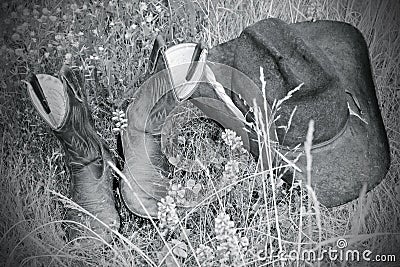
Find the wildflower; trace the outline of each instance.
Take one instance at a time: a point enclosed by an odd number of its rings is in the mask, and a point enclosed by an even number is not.
[[[174,229],[175,227],[179,222],[179,218],[176,209],[176,205],[174,200],[171,196],[167,195],[166,197],[161,199],[161,202],[158,203],[158,212],[159,226],[162,231],[165,231]]]
[[[71,42],[74,38],[74,35],[72,31],[69,31],[67,35],[67,37]]]
[[[104,51],[104,49],[101,45],[100,47],[98,47],[99,52],[100,51]]]
[[[44,55],[45,58],[47,58],[51,55],[50,54],[49,52],[45,52]]]
[[[200,244],[196,251],[196,255],[198,259],[201,266],[210,267],[214,266],[213,262],[214,262],[215,257],[214,250],[210,247],[206,245]]]
[[[0,49],[1,53],[0,54],[2,54],[6,52],[7,50],[7,49],[6,45],[2,45]]]
[[[300,214],[304,214],[307,213],[307,208],[304,206],[300,206]]]
[[[218,260],[221,265],[237,266],[239,262],[240,254],[242,247],[239,241],[239,239],[236,233],[236,229],[232,220],[231,222],[230,216],[223,211],[219,214],[215,220],[215,230],[217,242],[218,242],[217,251]]]
[[[240,136],[237,136],[235,131],[228,129],[226,129],[222,134],[222,138],[225,143],[233,150],[241,149],[243,145],[243,141],[242,141]]]
[[[24,33],[27,29],[29,25],[27,24],[29,23],[24,22],[23,24],[19,25],[16,27],[16,31],[19,33],[24,34]]]
[[[151,23],[153,20],[154,19],[152,14],[148,14],[150,15],[147,15],[145,19],[147,23]]]
[[[144,2],[140,2],[139,5],[139,9],[141,12],[146,11],[147,11],[148,7],[146,3]]]
[[[222,186],[227,186],[227,190],[230,191],[232,188],[232,184],[237,178],[237,176],[240,170],[239,167],[239,162],[238,162],[235,160],[229,160],[225,165],[221,180]]]
[[[24,53],[24,50],[20,48],[16,48],[18,49],[15,49],[14,53],[18,56],[22,57]]]
[[[137,27],[138,26],[134,23],[135,24],[130,25],[129,30],[134,31]]]
[[[55,40],[60,41],[62,38],[63,37],[59,34],[58,34],[56,35],[55,36]]]
[[[80,47],[79,46],[79,42],[77,41],[76,41],[71,44],[71,45],[76,48]]]
[[[124,35],[125,39],[129,40],[130,38],[131,40],[132,35],[133,37],[132,33],[128,32]]]
[[[216,239],[219,241],[224,241],[228,239],[233,237],[236,233],[236,229],[234,227],[234,222],[230,220],[230,216],[223,211],[216,217],[215,221],[215,225]]]
[[[42,11],[43,15],[47,15],[51,13],[50,12],[47,8],[43,8]]]
[[[11,37],[12,40],[14,41],[18,41],[22,38],[21,37],[18,33],[14,33]]]
[[[227,176],[232,178],[238,174],[239,170],[239,162],[238,162],[235,160],[230,160],[226,163],[224,172]]]
[[[128,40],[132,38],[133,34],[133,33],[137,27],[137,25],[136,24],[132,24],[128,29],[126,33],[125,34],[125,39],[127,39]]]
[[[163,10],[162,9],[160,5],[156,5],[155,8],[157,13],[159,13]]]
[[[40,13],[35,9],[34,9],[32,13],[36,19],[38,17]]]
[[[86,4],[83,4],[82,8],[83,12],[84,10],[88,10],[86,9],[88,8]]]
[[[57,21],[57,17],[52,15],[48,17],[50,18],[49,19],[53,22]]]
[[[34,31],[30,31],[29,35],[32,37],[35,36],[35,32]]]
[[[67,63],[67,64],[71,62],[72,56],[72,54],[71,53],[67,53],[66,55],[65,53],[65,63]]]
[[[249,241],[247,237],[241,237],[240,240],[240,244],[242,248],[242,250],[247,250],[247,249],[249,245]]]
[[[29,9],[25,8],[24,10],[23,8],[23,15],[25,16],[29,16],[30,14],[30,13]]]
[[[120,132],[124,130],[127,126],[127,124],[128,120],[125,118],[125,114],[122,110],[116,109],[116,111],[111,113],[113,113],[112,121],[116,122],[115,123],[115,127],[113,129],[114,132]]]
[[[78,9],[78,8],[77,4],[71,4],[70,7],[72,11],[77,11]]]

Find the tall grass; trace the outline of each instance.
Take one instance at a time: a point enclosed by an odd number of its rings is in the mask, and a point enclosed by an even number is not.
[[[305,249],[320,250],[335,246],[338,238],[345,238],[349,249],[370,250],[375,254],[396,254],[399,262],[400,224],[400,174],[399,170],[400,148],[399,94],[400,38],[400,3],[396,1],[334,1],[320,0],[254,1],[206,1],[149,1],[146,6],[130,1],[87,1],[77,4],[73,1],[37,1],[33,3],[17,0],[2,4],[0,46],[2,61],[0,68],[1,163],[0,198],[0,263],[28,266],[156,266],[160,265],[219,266],[221,261],[227,264],[258,266],[266,265],[289,266],[303,266],[309,263],[302,261],[283,262],[272,256],[280,250],[300,252]],[[129,98],[143,80],[153,39],[158,32],[163,32],[169,44],[185,41],[202,41],[211,47],[238,36],[243,28],[261,19],[276,16],[287,22],[297,22],[312,18],[346,21],[359,28],[368,44],[377,90],[377,94],[391,147],[392,164],[389,173],[379,186],[352,202],[330,210],[314,204],[312,191],[295,187],[288,188],[280,182],[279,176],[286,166],[259,166],[248,156],[235,152],[220,140],[213,144],[206,133],[215,127],[199,123],[191,124],[196,132],[204,133],[194,141],[225,152],[214,155],[218,160],[206,164],[200,171],[190,174],[171,168],[175,181],[183,186],[188,179],[216,184],[227,174],[226,164],[230,159],[238,162],[239,169],[232,183],[219,185],[203,203],[192,209],[178,209],[179,222],[176,228],[162,233],[157,221],[150,221],[130,215],[120,202],[118,192],[116,198],[122,221],[120,233],[115,233],[114,242],[87,247],[66,240],[63,226],[66,203],[62,196],[68,196],[68,178],[63,161],[62,149],[42,120],[37,116],[20,81],[30,72],[55,74],[64,61],[75,66],[81,66],[84,74],[89,103],[100,135],[106,140],[115,152],[115,137],[112,132],[112,111],[125,105],[124,99]],[[320,265],[373,265],[372,262],[325,261]]]

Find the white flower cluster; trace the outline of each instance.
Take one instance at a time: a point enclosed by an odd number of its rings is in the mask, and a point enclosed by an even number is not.
[[[232,187],[232,183],[236,181],[237,180],[237,176],[240,170],[239,169],[239,162],[231,159],[225,165],[221,180],[222,186],[226,186],[228,191],[231,191]]]
[[[222,134],[222,138],[225,143],[234,151],[235,150],[241,149],[243,145],[243,141],[242,141],[240,136],[237,136],[235,131],[229,129],[225,129],[225,130]]]
[[[240,253],[246,251],[249,244],[247,237],[239,238],[236,233],[237,229],[235,228],[234,223],[230,218],[230,216],[224,212],[221,212],[215,220],[215,226],[216,238],[218,243],[217,250],[218,259],[221,266],[227,265],[232,266],[236,266],[240,265]]]
[[[206,245],[202,244],[200,244],[196,251],[196,255],[201,265],[202,266],[207,267],[211,267],[215,266],[214,263],[215,258],[214,251],[212,248]]]
[[[175,227],[179,222],[179,218],[176,209],[176,205],[173,197],[172,197],[168,195],[160,200],[162,201],[158,203],[158,211],[159,227],[162,231],[173,230]]]
[[[114,111],[113,114],[112,121],[116,122],[115,123],[115,127],[113,129],[114,132],[120,132],[126,128],[127,126],[127,121],[129,121],[125,118],[125,114],[122,110],[116,109],[115,113]]]

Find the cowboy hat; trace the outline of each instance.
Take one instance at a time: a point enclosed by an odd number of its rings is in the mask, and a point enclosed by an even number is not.
[[[306,174],[307,162],[302,144],[305,142],[310,119],[315,122],[315,127],[311,152],[313,158],[311,184],[320,202],[328,207],[337,206],[357,198],[364,184],[369,191],[385,177],[390,164],[389,146],[386,133],[378,105],[369,59],[367,46],[361,33],[350,24],[334,21],[322,21],[287,24],[278,19],[266,19],[247,27],[238,38],[218,46],[209,51],[208,61],[230,66],[237,71],[231,75],[215,68],[216,80],[231,77],[231,96],[234,103],[245,115],[251,106],[246,103],[252,103],[248,81],[236,76],[241,71],[254,82],[260,90],[260,66],[263,70],[266,84],[266,99],[270,107],[282,100],[276,115],[278,119],[274,121],[279,145],[279,151],[290,159],[299,158],[296,164],[301,172],[295,172],[293,178],[308,183]],[[211,114],[220,109],[200,102],[196,103],[206,114]],[[260,155],[257,148],[253,145],[250,151],[256,156]],[[256,98],[257,106],[263,106],[262,100]]]

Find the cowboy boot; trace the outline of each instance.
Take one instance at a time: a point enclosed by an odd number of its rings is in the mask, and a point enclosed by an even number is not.
[[[138,88],[133,97],[133,101],[128,107],[126,113],[128,124],[126,130],[121,133],[122,144],[125,161],[123,172],[126,178],[121,181],[120,186],[122,198],[128,210],[139,216],[147,218],[157,218],[158,208],[157,203],[166,196],[169,186],[169,180],[167,176],[169,163],[161,148],[162,129],[168,115],[183,101],[189,98],[197,87],[197,82],[201,77],[205,63],[206,51],[196,44],[182,44],[166,49],[161,37],[157,37],[150,59],[152,65],[151,74],[155,73]]]
[[[84,91],[78,78],[68,67],[63,66],[60,72],[60,79],[44,74],[33,75],[28,87],[28,91],[35,108],[51,128],[65,150],[65,158],[70,174],[71,180],[70,193],[72,201],[97,218],[95,218],[73,207],[67,211],[67,219],[76,223],[68,223],[67,230],[70,240],[76,237],[83,224],[107,242],[111,241],[110,230],[117,230],[119,226],[119,216],[115,207],[112,186],[112,174],[107,162],[112,160],[111,154],[106,144],[96,133],[91,115],[85,98]]]
[[[163,126],[168,116],[182,101],[189,100],[202,110],[206,116],[220,123],[224,128],[235,129],[243,137],[252,129],[245,129],[247,122],[245,117],[232,101],[223,88],[229,84],[229,80],[216,80],[214,73],[220,77],[230,78],[235,70],[229,66],[214,64],[210,66],[206,65],[207,50],[198,45],[191,43],[184,43],[173,46],[167,49],[158,38],[155,43],[149,62],[154,62],[151,73],[156,73],[138,88],[133,97],[133,101],[128,107],[126,113],[128,124],[126,130],[121,133],[123,152],[125,157],[124,172],[125,178],[121,182],[121,194],[125,204],[131,212],[142,217],[157,218],[158,208],[157,203],[166,196],[169,185],[169,181],[166,176],[169,164],[167,157],[163,152],[162,145]],[[262,98],[261,93],[251,80],[247,77],[248,85],[254,85],[249,92],[250,96]],[[256,146],[256,138],[249,134],[249,138],[242,138],[245,147]]]

